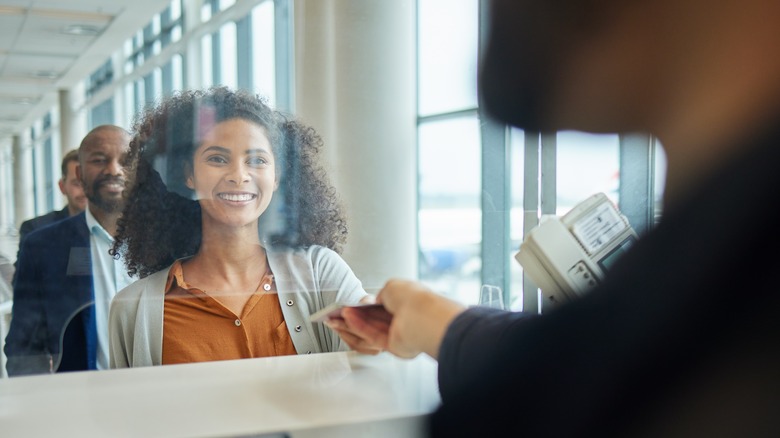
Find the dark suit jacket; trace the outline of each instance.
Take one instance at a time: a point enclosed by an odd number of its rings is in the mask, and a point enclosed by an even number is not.
[[[14,286],[14,298],[12,320],[5,347],[8,375],[49,372],[50,368],[57,371],[96,369],[96,329],[94,317],[94,305],[89,232],[86,223],[85,214],[81,213],[30,233],[22,242]]]
[[[68,207],[67,206],[60,210],[56,210],[23,222],[20,227],[20,236],[19,241],[21,242],[27,234],[37,229],[58,221],[69,217]]]
[[[61,210],[56,210],[23,222],[20,227],[19,234],[19,249],[17,252],[17,260],[18,260],[22,242],[29,233],[37,229],[58,221],[68,218],[69,216],[68,206],[66,206]],[[17,266],[16,261],[13,266]]]
[[[432,436],[780,436],[780,231],[780,128],[745,143],[741,154],[687,195],[687,200],[666,213],[658,227],[647,234],[614,267],[605,283],[583,298],[539,317],[473,308],[458,317],[448,329],[439,354],[439,377],[443,406],[431,417]]]

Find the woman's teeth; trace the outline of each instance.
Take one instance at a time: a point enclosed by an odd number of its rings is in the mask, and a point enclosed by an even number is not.
[[[236,202],[240,202],[252,200],[256,196],[252,194],[218,194],[219,197],[224,200]]]

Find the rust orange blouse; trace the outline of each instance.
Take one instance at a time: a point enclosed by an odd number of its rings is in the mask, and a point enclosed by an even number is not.
[[[240,316],[235,314],[206,292],[189,285],[184,281],[181,263],[177,260],[171,268],[168,276],[164,306],[162,364],[172,364],[274,356],[297,354],[294,347],[281,310],[272,273],[267,274],[245,306]]]

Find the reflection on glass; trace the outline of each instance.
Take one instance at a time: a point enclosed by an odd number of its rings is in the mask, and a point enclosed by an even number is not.
[[[418,36],[419,114],[422,116],[477,107],[477,100],[476,74],[477,70],[478,17],[478,0],[418,0]]]
[[[213,58],[213,39],[211,34],[206,34],[201,39],[201,81],[204,87],[214,85]]]
[[[615,134],[598,135],[572,131],[557,132],[557,163],[556,167],[557,185],[557,215],[563,215],[575,205],[596,193],[603,192],[617,205],[618,201],[619,175],[619,136]]]
[[[275,62],[274,10],[274,2],[266,1],[255,7],[252,11],[252,67],[254,91],[267,98],[270,105],[274,108],[276,101]]]
[[[449,120],[424,123],[419,126],[419,185],[420,201],[419,205],[420,277],[435,290],[465,303],[474,304],[478,295],[481,264],[480,248],[481,236],[481,218],[480,201],[481,169],[479,120],[475,117],[459,117]]]
[[[152,80],[153,86],[152,95],[150,100],[154,101],[156,97],[162,94],[163,87],[162,84],[162,70],[159,68],[154,68],[152,75]]]
[[[181,0],[173,0],[170,5],[170,18],[171,20],[175,20],[181,17]]]
[[[510,242],[508,255],[510,270],[510,310],[522,310],[522,297],[523,291],[521,266],[515,261],[514,256],[518,250],[523,238],[524,216],[524,191],[525,133],[522,129],[512,128],[510,132],[510,143],[512,160],[511,167],[511,174],[509,182],[511,197],[510,226]]]
[[[182,56],[177,54],[173,56],[171,60],[172,82],[172,90],[179,90],[183,89],[183,63]]]
[[[485,284],[481,286],[478,305],[490,308],[499,309],[503,310],[505,308],[502,289],[497,286]]]
[[[655,196],[654,200],[655,222],[657,224],[663,213],[663,198],[665,185],[666,165],[666,157],[661,143],[656,138],[654,143],[655,155],[655,159],[654,192]]]
[[[232,21],[222,26],[219,31],[219,35],[220,49],[219,47],[220,61],[219,66],[221,83],[218,85],[224,85],[230,88],[237,88],[237,45],[236,24]]]

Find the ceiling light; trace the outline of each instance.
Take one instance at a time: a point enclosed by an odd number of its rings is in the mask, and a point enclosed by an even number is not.
[[[73,24],[65,27],[61,30],[61,33],[69,35],[82,36],[95,36],[99,34],[101,30],[101,28],[97,26],[84,24]]]
[[[41,70],[33,72],[33,76],[37,78],[44,79],[55,79],[59,78],[60,74],[58,72],[51,70]]]

